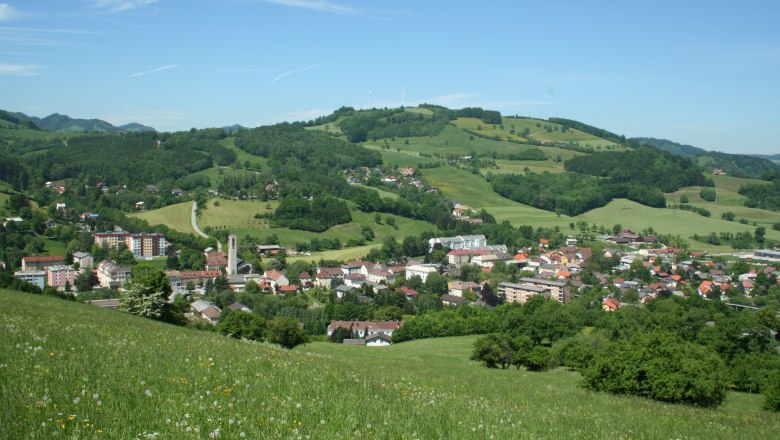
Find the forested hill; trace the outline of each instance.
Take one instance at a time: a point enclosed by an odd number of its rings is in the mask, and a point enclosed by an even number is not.
[[[768,173],[780,171],[780,166],[767,158],[758,157],[754,155],[731,154],[704,150],[704,149],[667,140],[648,137],[629,138],[627,141],[642,145],[649,145],[675,155],[694,159],[701,167],[710,169],[717,168],[723,169],[727,174],[736,177],[761,178]]]
[[[106,132],[110,133],[123,132],[141,132],[156,131],[154,128],[136,123],[130,123],[119,126],[115,126],[105,121],[98,119],[79,119],[55,113],[44,118],[29,116],[21,112],[12,113],[4,111],[0,111],[0,119],[26,126],[29,128],[38,128],[49,131],[70,133],[87,132]]]

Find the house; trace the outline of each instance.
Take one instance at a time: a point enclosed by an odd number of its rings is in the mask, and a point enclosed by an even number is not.
[[[101,287],[108,288],[120,288],[131,278],[132,272],[130,267],[120,267],[112,260],[103,260],[98,265],[96,270],[98,279]]]
[[[278,292],[281,293],[296,293],[300,291],[301,290],[300,286],[292,284],[288,284],[288,285],[281,286],[278,288]]]
[[[405,167],[400,169],[399,171],[402,176],[409,177],[414,176],[415,172],[415,168],[412,166],[407,166]]]
[[[363,338],[376,334],[381,333],[388,337],[392,336],[393,332],[403,325],[403,323],[399,321],[331,321],[327,328],[327,335],[330,337],[336,329],[340,327],[342,328],[351,329],[356,332],[358,337]]]
[[[471,281],[452,281],[448,283],[448,294],[455,296],[463,297],[466,292],[477,293],[481,292],[481,286],[478,284]]]
[[[349,286],[345,284],[340,284],[342,285],[337,286],[335,290],[336,292],[336,297],[340,299],[344,297],[346,293],[355,292],[358,290],[353,286]]]
[[[195,314],[207,322],[213,325],[216,325],[221,315],[221,310],[217,306],[212,303],[208,301],[203,300],[199,300],[191,303],[191,308],[194,310]]]
[[[167,270],[165,273],[171,285],[174,290],[183,290],[191,283],[196,286],[205,286],[208,281],[214,281],[223,274],[218,270],[192,271],[183,271]]]
[[[365,345],[370,347],[387,346],[392,345],[392,338],[384,333],[375,333],[365,338]]]
[[[407,280],[412,278],[416,276],[420,278],[422,282],[425,282],[428,276],[433,273],[438,273],[439,269],[439,264],[418,264],[416,265],[406,266],[405,271]]]
[[[314,283],[313,283],[311,275],[306,272],[302,272],[299,276],[300,281],[303,289],[305,290],[310,288],[313,287]]]
[[[613,312],[617,310],[620,306],[620,302],[615,298],[611,297],[606,299],[603,302],[602,309],[607,312]]]
[[[317,273],[314,285],[318,287],[329,288],[331,287],[332,280],[338,280],[340,283],[344,278],[344,273],[341,268],[320,268]]]
[[[272,244],[268,245],[256,245],[256,251],[260,256],[274,255],[278,254],[283,249],[280,245],[276,244]]]
[[[226,254],[224,252],[216,251],[210,250],[212,251],[205,252],[205,270],[220,270],[226,268],[228,263]]]
[[[94,265],[93,258],[91,254],[84,252],[74,252],[72,256],[74,264],[78,264],[80,269],[91,269]]]
[[[408,301],[416,300],[418,296],[419,295],[417,291],[404,286],[399,289],[399,291],[403,293],[405,297]]]
[[[66,285],[72,287],[74,283],[77,272],[73,267],[64,265],[57,265],[53,266],[49,266],[46,270],[47,278],[47,284],[52,287],[58,290],[65,290]]]
[[[396,280],[396,275],[386,270],[382,270],[373,269],[369,270],[368,269],[367,280],[369,283],[380,284],[391,284]]]
[[[38,270],[45,271],[49,267],[53,266],[64,265],[65,261],[64,256],[26,256],[22,258],[22,271],[34,271]]]
[[[45,287],[47,273],[43,270],[23,270],[14,272],[14,277],[20,280],[37,286],[42,289]]]
[[[279,290],[280,287],[290,285],[289,279],[282,273],[274,270],[264,272],[262,279],[268,282],[272,286],[274,290]]]
[[[239,302],[235,302],[231,304],[227,307],[227,308],[232,311],[242,311],[246,313],[253,313],[251,309],[245,305]]]
[[[444,294],[439,298],[444,306],[448,306],[452,307],[460,305],[469,302],[467,298],[459,296],[456,296],[448,294]]]

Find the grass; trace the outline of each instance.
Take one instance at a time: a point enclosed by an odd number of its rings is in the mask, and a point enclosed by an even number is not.
[[[242,163],[248,162],[253,163],[255,167],[260,166],[264,169],[268,169],[267,160],[266,158],[248,153],[242,150],[235,145],[236,137],[227,137],[219,141],[221,144],[226,147],[235,152],[237,156],[237,160]]]
[[[651,227],[658,233],[679,235],[686,240],[695,234],[707,235],[711,232],[730,232],[735,233],[748,231],[752,233],[755,228],[751,225],[745,225],[738,222],[730,222],[716,218],[708,218],[692,212],[660,208],[651,208],[623,199],[616,199],[604,207],[595,209],[577,217],[592,223],[608,226],[620,224],[625,228],[630,228],[636,231]],[[691,242],[693,248],[712,251],[723,250],[732,250],[728,246],[714,246],[696,242]],[[766,238],[774,240],[780,240],[780,232],[767,229]]]
[[[281,228],[269,228],[267,220],[253,218],[256,213],[272,212],[278,205],[277,201],[262,202],[258,201],[238,201],[218,199],[211,199],[198,220],[199,227],[226,228],[241,238],[247,236],[261,238],[276,234],[281,244],[291,248],[298,242],[308,242],[314,238],[338,238],[343,244],[352,239],[357,239],[362,236],[361,231],[363,226],[370,226],[375,234],[374,244],[343,250],[345,255],[362,256],[372,247],[378,246],[385,237],[394,236],[400,241],[407,235],[418,235],[425,230],[435,230],[434,226],[426,222],[392,215],[398,229],[386,224],[387,214],[381,214],[382,224],[375,224],[375,213],[366,213],[353,208],[351,212],[353,221],[345,224],[333,226],[325,232],[319,233]],[[319,259],[322,252],[306,259],[317,257]],[[326,255],[336,255],[338,252],[330,252]],[[356,255],[355,252],[363,252]]]
[[[145,220],[151,225],[163,224],[179,232],[195,234],[194,230],[191,223],[192,202],[185,202],[167,206],[159,209],[128,214],[129,217],[133,217]]]
[[[3,305],[0,346],[0,437],[10,439],[89,438],[324,438],[461,439],[554,438],[618,439],[623,438],[667,439],[672,438],[745,439],[773,438],[780,427],[780,415],[760,410],[760,396],[730,393],[722,408],[708,409],[664,404],[642,399],[591,393],[578,387],[579,374],[560,370],[536,374],[521,370],[490,370],[468,360],[474,337],[422,340],[381,348],[353,347],[320,342],[310,343],[291,352],[268,345],[233,340],[211,333],[183,329],[116,312],[45,297],[0,290]]]

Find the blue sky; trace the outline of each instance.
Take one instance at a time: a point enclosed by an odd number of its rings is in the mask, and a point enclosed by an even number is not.
[[[41,117],[56,112],[82,118],[99,117],[115,124],[138,122],[166,131],[237,124],[256,126],[287,120],[308,120],[346,105],[365,109],[371,93],[371,106],[400,106],[402,88],[406,89],[405,104],[434,103],[451,107],[479,106],[509,115],[571,118],[628,136],[656,136],[713,150],[740,153],[780,154],[780,34],[778,1],[568,1],[548,2],[515,0],[478,2],[426,0],[361,1],[347,0],[0,0],[0,108]]]

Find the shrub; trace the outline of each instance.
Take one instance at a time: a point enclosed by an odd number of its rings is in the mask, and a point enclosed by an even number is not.
[[[583,370],[583,386],[588,389],[616,394],[634,395],[672,403],[682,403],[699,406],[713,407],[722,403],[726,396],[727,384],[725,379],[723,362],[713,350],[684,341],[679,336],[665,332],[651,332],[634,337],[629,341],[618,344],[598,357],[593,364]]]

